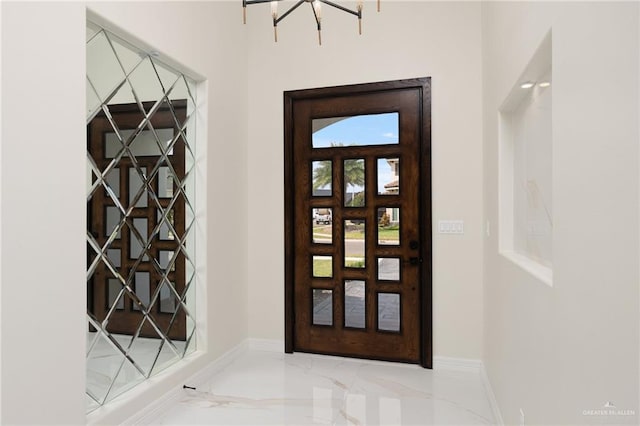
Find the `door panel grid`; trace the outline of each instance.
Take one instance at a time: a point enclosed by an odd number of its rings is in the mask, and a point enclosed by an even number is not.
[[[330,96],[331,89],[289,92],[285,96],[287,111],[286,165],[285,182],[295,182],[292,195],[286,197],[287,313],[287,351],[302,351],[420,363],[429,368],[431,348],[430,331],[430,226],[422,226],[421,215],[431,203],[423,200],[425,193],[430,197],[429,164],[422,164],[420,160],[425,158],[425,145],[424,94],[429,82],[426,78],[391,90],[383,82],[384,90],[376,91],[375,84],[336,88],[345,92],[355,88],[355,95]],[[311,142],[320,121],[328,126],[351,117],[395,115],[398,121],[398,142],[392,143],[332,144]],[[380,171],[386,167],[394,172],[384,182]],[[332,236],[319,243],[320,236],[328,233]],[[328,258],[332,259],[330,266],[320,264]],[[312,211],[312,215],[295,213]],[[319,165],[330,165],[322,171]]]

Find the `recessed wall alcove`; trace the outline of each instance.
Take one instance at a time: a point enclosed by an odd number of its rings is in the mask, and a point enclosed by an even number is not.
[[[549,31],[499,108],[499,157],[500,253],[548,285],[552,285],[553,248],[552,243],[553,230],[552,189],[552,93],[553,89],[552,74],[552,35]]]

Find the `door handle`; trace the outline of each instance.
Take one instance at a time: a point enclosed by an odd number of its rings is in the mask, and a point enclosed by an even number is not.
[[[405,261],[402,263],[413,265],[418,265],[422,263],[424,259],[416,257],[411,257],[407,260],[403,260]]]

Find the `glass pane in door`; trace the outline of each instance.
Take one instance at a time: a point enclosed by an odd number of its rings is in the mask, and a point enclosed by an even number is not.
[[[312,196],[332,196],[332,184],[333,180],[332,169],[332,160],[325,160],[321,161],[312,161]]]
[[[366,320],[365,286],[365,281],[359,280],[347,280],[344,284],[344,325],[348,328],[365,328]]]
[[[381,158],[377,160],[377,168],[378,190],[378,195],[398,195],[400,187],[399,180],[400,180],[399,167],[399,158]]]
[[[332,218],[332,208],[314,208],[312,211],[312,235],[313,243],[320,244],[331,244],[333,239]]]
[[[400,332],[400,294],[394,293],[378,293],[377,304],[378,302],[378,329],[384,331]]]
[[[313,289],[313,325],[322,325],[329,326],[333,325],[333,291],[325,289]]]
[[[323,148],[378,145],[393,145],[399,143],[399,115],[396,111],[388,113],[374,114],[340,117],[318,118],[312,120],[312,148]]]
[[[351,219],[344,221],[344,227],[343,227],[345,236],[344,243],[344,264],[345,268],[365,268],[365,249],[366,219]]]
[[[396,207],[380,207],[377,214],[378,220],[378,245],[395,246],[400,245],[400,208]]]
[[[364,159],[348,159],[343,162],[344,182],[344,203],[345,207],[361,207],[365,206],[365,163]]]

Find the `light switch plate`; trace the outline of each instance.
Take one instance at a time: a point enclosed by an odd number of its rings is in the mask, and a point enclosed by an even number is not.
[[[464,221],[460,220],[440,220],[438,223],[438,229],[439,233],[444,234],[464,234]]]

